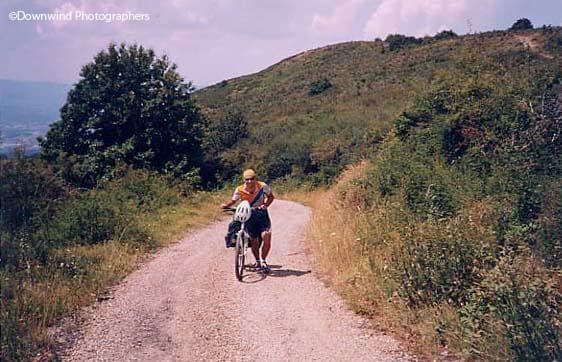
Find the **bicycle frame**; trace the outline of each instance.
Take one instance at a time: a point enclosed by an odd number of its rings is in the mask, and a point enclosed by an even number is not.
[[[245,223],[241,223],[241,229],[237,232],[236,236],[235,257],[235,273],[238,280],[241,281],[243,276],[243,272],[245,268],[245,259],[247,252],[249,240],[250,238],[248,234],[245,230]]]

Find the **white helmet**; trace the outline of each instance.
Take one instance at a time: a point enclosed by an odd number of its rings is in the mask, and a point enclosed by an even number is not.
[[[250,205],[248,201],[244,200],[237,207],[235,212],[234,219],[235,221],[244,222],[248,221],[251,215],[251,209]]]

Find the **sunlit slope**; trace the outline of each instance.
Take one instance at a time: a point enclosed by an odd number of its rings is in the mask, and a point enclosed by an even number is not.
[[[272,178],[288,174],[327,172],[331,175],[343,165],[355,160],[371,149],[389,129],[394,119],[417,99],[442,82],[463,82],[480,75],[490,77],[527,77],[531,67],[559,61],[559,48],[550,44],[553,32],[559,32],[559,27],[519,32],[501,31],[445,38],[424,38],[422,44],[409,45],[393,50],[387,41],[360,41],[337,44],[300,53],[257,73],[224,81],[196,92],[196,97],[212,124],[223,122],[226,112],[235,108],[243,113],[248,123],[249,138],[221,152],[222,158],[233,164],[242,163],[256,164]],[[282,149],[298,150],[298,155],[287,155],[286,160],[276,161]],[[246,157],[239,156],[233,150],[245,150]],[[329,83],[324,89],[319,81]]]

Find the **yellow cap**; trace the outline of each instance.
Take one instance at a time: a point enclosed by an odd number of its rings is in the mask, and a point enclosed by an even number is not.
[[[251,169],[248,169],[244,171],[243,174],[244,179],[249,178],[256,177],[256,175],[255,171]]]

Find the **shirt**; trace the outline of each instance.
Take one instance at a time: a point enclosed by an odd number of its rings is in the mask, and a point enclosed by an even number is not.
[[[255,191],[251,193],[245,189],[245,185],[241,185],[236,188],[232,197],[232,201],[244,200],[248,201],[251,205],[260,190],[263,189],[259,199],[251,207],[258,207],[265,203],[265,195],[270,195],[272,192],[270,187],[265,183],[257,180]]]

